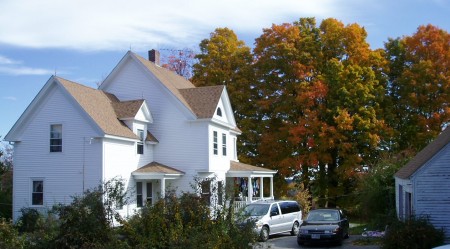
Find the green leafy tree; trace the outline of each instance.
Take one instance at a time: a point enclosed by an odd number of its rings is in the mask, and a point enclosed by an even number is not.
[[[10,145],[2,144],[0,146],[0,218],[12,219],[12,184],[13,162],[12,157],[13,149]]]
[[[225,85],[230,98],[236,121],[239,127],[243,132],[238,142],[238,154],[242,162],[253,163],[258,152],[257,147],[260,133],[258,124],[261,118],[255,110],[256,99],[254,78],[251,66],[253,60],[250,49],[243,41],[238,39],[237,35],[230,29],[226,28],[218,28],[210,34],[209,39],[202,40],[200,44],[200,53],[196,55],[198,62],[194,66],[192,81],[198,87],[204,86]]]

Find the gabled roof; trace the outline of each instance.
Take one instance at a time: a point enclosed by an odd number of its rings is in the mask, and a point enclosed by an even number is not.
[[[235,161],[230,161],[230,171],[240,171],[251,172],[249,171],[256,172],[261,172],[274,173],[274,175],[277,171],[261,167],[259,167]]]
[[[176,169],[154,161],[132,172],[135,173],[152,173],[171,174],[177,174],[182,175],[186,174],[182,171]]]
[[[112,104],[116,113],[116,116],[120,119],[125,119],[134,118],[144,102],[143,98],[140,100],[134,100],[118,102],[112,102]]]
[[[164,86],[168,89],[193,113],[199,118],[212,118],[225,86],[223,85],[218,86],[196,87],[189,81],[175,73],[165,68],[161,67],[134,53],[130,53],[136,58],[151,72],[159,79]]]
[[[120,102],[116,96],[103,91],[94,89],[59,77],[54,78],[61,83],[61,84],[70,94],[82,108],[93,120],[105,134],[134,139],[139,139],[123,122],[118,119],[114,106],[120,107]],[[121,108],[118,108],[119,112]]]
[[[152,134],[147,130],[146,142],[150,142],[159,143],[158,139]]]
[[[165,90],[172,94],[175,99],[195,118],[200,119],[204,119],[213,118],[214,112],[221,98],[223,98],[225,103],[229,109],[230,117],[229,121],[233,129],[233,131],[239,134],[241,131],[236,126],[228,95],[223,96],[225,86],[199,87],[195,87],[190,81],[170,70],[157,65],[154,62],[150,61],[135,53],[128,51],[127,53],[99,87],[99,89],[107,89],[107,86],[120,71],[130,61],[136,63],[149,73],[148,76],[158,81]]]
[[[179,90],[189,88],[196,88],[191,82],[187,80],[183,77],[165,68],[158,66],[154,63],[142,57],[135,53],[129,52],[132,56],[136,58],[146,68],[159,79],[160,82],[182,103],[193,113],[195,113],[191,107],[181,94]]]
[[[223,86],[210,86],[194,88],[181,89],[179,90],[181,94],[190,106],[193,111],[198,118],[212,118],[214,114],[222,93],[225,87]]]
[[[448,127],[432,142],[429,144],[394,175],[394,176],[402,179],[406,179],[410,178],[413,174],[425,164],[433,157],[443,148],[450,143],[450,127]]]

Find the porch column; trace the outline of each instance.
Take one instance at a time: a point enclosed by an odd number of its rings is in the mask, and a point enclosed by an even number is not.
[[[163,178],[162,177],[160,186],[161,188],[160,192],[161,198],[165,199],[163,198],[165,198],[165,178]]]
[[[270,177],[270,198],[273,199],[274,199],[273,190],[273,177]]]
[[[252,202],[253,198],[252,200],[253,194],[253,190],[252,181],[251,177],[248,177],[248,187],[247,185],[248,191],[248,202]]]
[[[260,195],[260,199],[263,199],[264,197],[264,188],[263,181],[263,177],[260,177],[260,187],[259,185],[260,189],[259,187]]]

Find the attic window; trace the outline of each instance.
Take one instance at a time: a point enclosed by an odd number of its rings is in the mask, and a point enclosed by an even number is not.
[[[220,106],[217,110],[217,115],[221,117],[222,117],[222,112]]]
[[[62,152],[62,125],[60,124],[55,124],[50,126],[50,152]]]

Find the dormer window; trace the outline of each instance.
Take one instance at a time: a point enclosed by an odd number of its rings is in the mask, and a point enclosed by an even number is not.
[[[217,116],[223,117],[222,116],[222,112],[220,106],[217,110],[217,114],[216,112]]]
[[[137,154],[143,154],[144,150],[144,131],[139,129],[137,131],[138,134],[137,134],[140,140],[141,141],[137,142]]]

